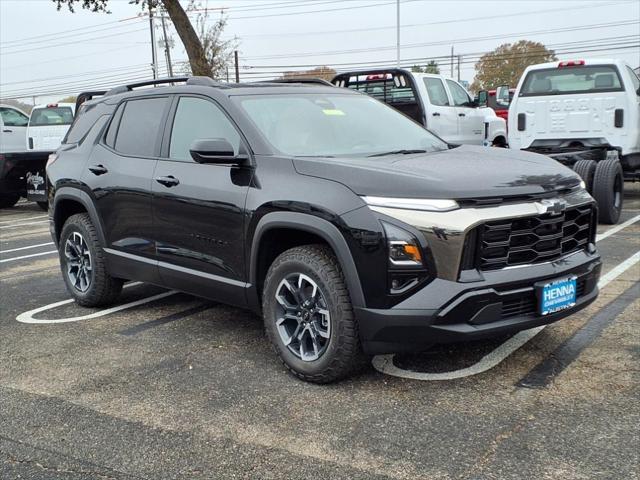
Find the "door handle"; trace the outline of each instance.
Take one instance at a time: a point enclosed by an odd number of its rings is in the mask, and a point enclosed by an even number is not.
[[[459,113],[458,116],[460,117],[464,117],[467,115],[464,113]]]
[[[108,169],[102,165],[94,165],[88,168],[94,174],[98,176],[101,175],[108,173]]]
[[[155,181],[169,188],[176,186],[180,183],[178,179],[170,175],[168,176],[164,176],[155,178]]]
[[[432,116],[437,117],[437,116],[441,116],[442,115],[438,112],[434,112],[433,114],[432,112]]]
[[[14,131],[10,129],[3,129],[3,132],[6,133],[11,133]]]

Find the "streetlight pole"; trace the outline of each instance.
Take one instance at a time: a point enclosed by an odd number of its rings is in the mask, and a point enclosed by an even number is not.
[[[396,0],[396,7],[397,33],[397,67],[400,68],[400,0]]]

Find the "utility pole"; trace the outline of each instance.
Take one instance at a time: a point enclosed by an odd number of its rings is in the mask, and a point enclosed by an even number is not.
[[[396,7],[397,33],[397,53],[397,67],[400,68],[400,0],[396,0]]]
[[[450,68],[450,77],[453,78],[454,78],[454,47],[452,44],[451,49]]]
[[[165,17],[163,14],[161,18],[162,27],[165,50],[165,55],[167,64],[167,68],[169,77],[173,77],[173,72],[171,58],[170,53],[170,49],[168,41],[166,28]]]
[[[152,3],[151,1],[148,2],[149,12],[149,19],[151,40],[152,58],[152,67],[153,79],[157,79],[158,77],[157,61],[156,50],[156,44],[154,26]]]
[[[461,76],[460,67],[461,69],[461,55],[457,55],[457,81],[460,82]]]
[[[234,56],[235,74],[235,79],[236,83],[239,83],[239,67],[238,56],[238,52],[236,49],[234,52]]]

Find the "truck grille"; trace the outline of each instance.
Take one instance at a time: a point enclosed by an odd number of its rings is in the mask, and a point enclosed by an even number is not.
[[[544,214],[539,216],[491,221],[478,227],[478,266],[483,271],[500,269],[505,267],[553,261],[563,256],[586,248],[592,236],[594,209],[591,205],[569,208],[561,215]]]

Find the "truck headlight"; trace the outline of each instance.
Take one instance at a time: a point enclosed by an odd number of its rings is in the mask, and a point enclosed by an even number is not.
[[[391,294],[400,294],[405,292],[417,285],[427,276],[427,272],[423,258],[422,250],[418,240],[413,234],[401,228],[381,220],[386,235],[388,251],[389,290]]]

